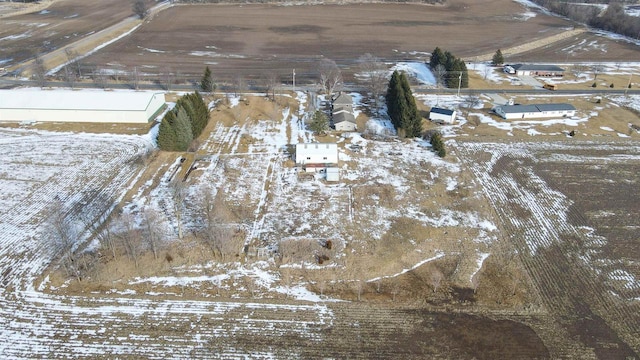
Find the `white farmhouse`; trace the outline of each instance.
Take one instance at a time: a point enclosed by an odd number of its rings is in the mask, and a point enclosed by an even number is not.
[[[295,158],[296,165],[301,166],[308,172],[314,172],[324,170],[329,167],[335,167],[338,163],[338,152],[336,143],[304,143],[302,144],[297,144]]]
[[[454,123],[456,115],[456,113],[454,110],[444,109],[445,108],[432,107],[429,113],[429,119],[434,122],[450,124]]]
[[[125,91],[101,91],[85,90],[81,91],[65,90],[0,90],[0,121],[59,122],[127,123],[147,123],[155,118],[163,110],[165,103],[164,93]]]
[[[355,118],[353,114],[349,112],[339,112],[338,114],[334,113],[332,119],[333,125],[336,131],[345,132],[353,132],[357,130],[357,126]]]
[[[576,111],[575,107],[569,104],[563,103],[557,103],[555,104],[543,104],[521,105],[507,105],[497,106],[492,109],[493,112],[505,119],[519,119],[538,118],[561,117],[570,117],[575,115]]]

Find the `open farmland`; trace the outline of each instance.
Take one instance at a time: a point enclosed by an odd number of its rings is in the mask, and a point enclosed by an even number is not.
[[[0,65],[7,67],[29,59],[36,55],[48,52],[65,46],[132,16],[131,1],[127,0],[102,1],[96,0],[79,1],[75,0],[56,0],[44,9],[14,16],[4,16],[0,22]],[[3,9],[8,12],[8,8]]]
[[[304,81],[314,77],[318,61],[323,58],[333,59],[345,69],[348,77],[357,58],[365,53],[371,53],[385,60],[422,59],[436,46],[444,47],[459,56],[472,58],[477,55],[494,52],[497,48],[517,45],[563,32],[574,25],[565,20],[541,14],[534,16],[518,3],[506,0],[463,2],[453,0],[446,6],[433,6],[410,4],[356,4],[299,6],[255,5],[201,5],[175,6],[160,13],[151,22],[144,25],[131,35],[87,58],[86,62],[113,69],[130,68],[135,65],[142,67],[146,73],[161,73],[200,74],[205,65],[210,65],[216,77],[229,81],[240,75],[257,81],[265,72],[275,72],[285,81],[295,67],[299,79]],[[549,60],[558,60],[558,55],[549,52]]]
[[[584,142],[580,143],[460,144],[458,150],[461,158],[466,159],[484,186],[484,190],[497,212],[507,236],[516,247],[544,303],[568,334],[590,348],[598,358],[621,358],[637,356],[640,306],[640,274],[637,262],[638,257],[633,244],[637,244],[637,219],[635,215],[640,212],[637,172],[640,165],[640,148],[635,144],[623,143]]]

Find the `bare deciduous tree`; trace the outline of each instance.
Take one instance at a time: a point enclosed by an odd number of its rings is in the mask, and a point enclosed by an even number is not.
[[[233,86],[234,92],[234,96],[238,96],[242,93],[246,91],[247,87],[247,85],[246,81],[243,76],[238,74],[235,78],[234,81]]]
[[[47,70],[45,66],[44,61],[40,55],[36,55],[34,59],[33,68],[33,76],[36,81],[40,87],[45,87],[46,83],[46,76]]]
[[[445,83],[445,79],[447,71],[445,66],[441,64],[438,64],[435,68],[433,73],[436,81],[436,86],[439,88],[443,87]]]
[[[433,288],[434,293],[436,293],[438,289],[441,285],[442,280],[444,279],[444,275],[443,274],[440,270],[436,268],[431,273],[430,282]]]
[[[171,91],[173,85],[175,81],[175,73],[172,72],[171,68],[167,68],[165,74],[164,79],[165,77],[165,87],[167,91]]]
[[[369,92],[375,108],[378,112],[379,98],[384,92],[387,85],[387,69],[384,63],[378,58],[367,52],[358,59],[359,64],[359,68],[367,90]]]
[[[150,208],[146,208],[143,213],[143,225],[144,229],[143,238],[145,242],[151,250],[154,256],[154,259],[158,260],[158,253],[160,249],[162,242],[163,231],[162,230],[162,223],[159,215],[154,209]]]
[[[60,254],[60,258],[63,265],[68,276],[73,276],[80,280],[80,274],[76,265],[74,249],[76,238],[75,232],[68,222],[63,203],[57,200],[48,210],[47,223],[48,233],[56,251]]]
[[[278,77],[277,76],[274,72],[270,71],[263,74],[262,79],[263,85],[264,85],[267,96],[271,98],[272,101],[275,101],[275,92],[277,85],[278,81]]]
[[[132,8],[135,15],[140,19],[144,19],[148,14],[148,10],[144,0],[135,0],[132,5]]]
[[[334,92],[342,85],[342,74],[335,61],[328,59],[321,60],[318,68],[319,70],[319,75],[320,85],[324,91],[327,96],[331,97]]]
[[[185,205],[186,191],[184,183],[177,177],[172,181],[170,188],[171,188],[172,201],[173,200],[174,213],[176,217],[178,230],[178,238],[183,239],[182,218],[183,210]]]
[[[130,214],[126,213],[117,218],[121,231],[116,235],[121,242],[129,259],[134,261],[135,267],[139,268],[139,258],[141,251],[142,233],[135,225],[134,219]]]
[[[70,68],[75,74],[78,78],[82,78],[81,61],[80,57],[78,53],[78,52],[74,50],[69,47],[68,47],[64,49],[65,55],[67,59],[67,67],[71,67]]]
[[[73,89],[75,86],[76,79],[76,75],[75,72],[71,69],[69,65],[66,66],[65,65],[63,69],[64,73],[64,79],[68,86]]]

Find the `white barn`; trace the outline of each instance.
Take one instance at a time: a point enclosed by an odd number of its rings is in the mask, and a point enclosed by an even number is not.
[[[335,166],[338,162],[338,152],[336,143],[304,143],[302,144],[297,144],[295,158],[296,165],[301,166],[308,172],[313,172]]]
[[[0,90],[0,121],[6,121],[65,122],[121,123],[147,123],[155,118],[164,108],[165,100],[163,93],[128,91],[101,91],[85,90],[81,91],[65,90]]]
[[[445,108],[432,107],[429,113],[429,119],[435,122],[451,124],[455,122],[456,113],[454,110],[444,109]]]
[[[567,117],[574,116],[576,112],[575,107],[569,104],[563,103],[558,103],[556,104],[543,104],[521,105],[507,105],[497,106],[493,108],[493,112],[505,119],[519,119],[538,118],[561,117]]]

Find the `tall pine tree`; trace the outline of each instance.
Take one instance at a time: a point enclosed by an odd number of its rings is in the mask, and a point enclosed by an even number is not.
[[[407,108],[405,118],[405,123],[403,127],[405,131],[405,137],[417,137],[421,136],[422,130],[422,123],[412,91],[408,80],[404,73],[400,77],[401,80],[402,90],[405,101]]]
[[[163,118],[160,125],[157,138],[157,142],[158,146],[161,150],[170,151],[177,151],[176,142],[176,135],[174,127],[175,119],[175,113],[172,111],[168,111]]]
[[[394,127],[400,127],[397,121],[399,118],[399,113],[398,104],[396,100],[398,96],[398,85],[400,81],[400,76],[398,71],[394,71],[390,79],[385,97],[387,108],[387,112],[389,116]]]
[[[193,139],[193,135],[191,125],[186,111],[183,107],[176,105],[176,117],[175,121],[174,126],[176,137],[176,150],[181,151],[187,151]]]
[[[436,47],[431,54],[431,56],[429,64],[431,69],[435,69],[437,65],[443,65],[445,64],[443,51],[438,47]]]
[[[212,73],[209,67],[210,66],[206,66],[203,76],[201,80],[200,87],[203,92],[210,92],[214,91],[214,85],[212,75]]]

